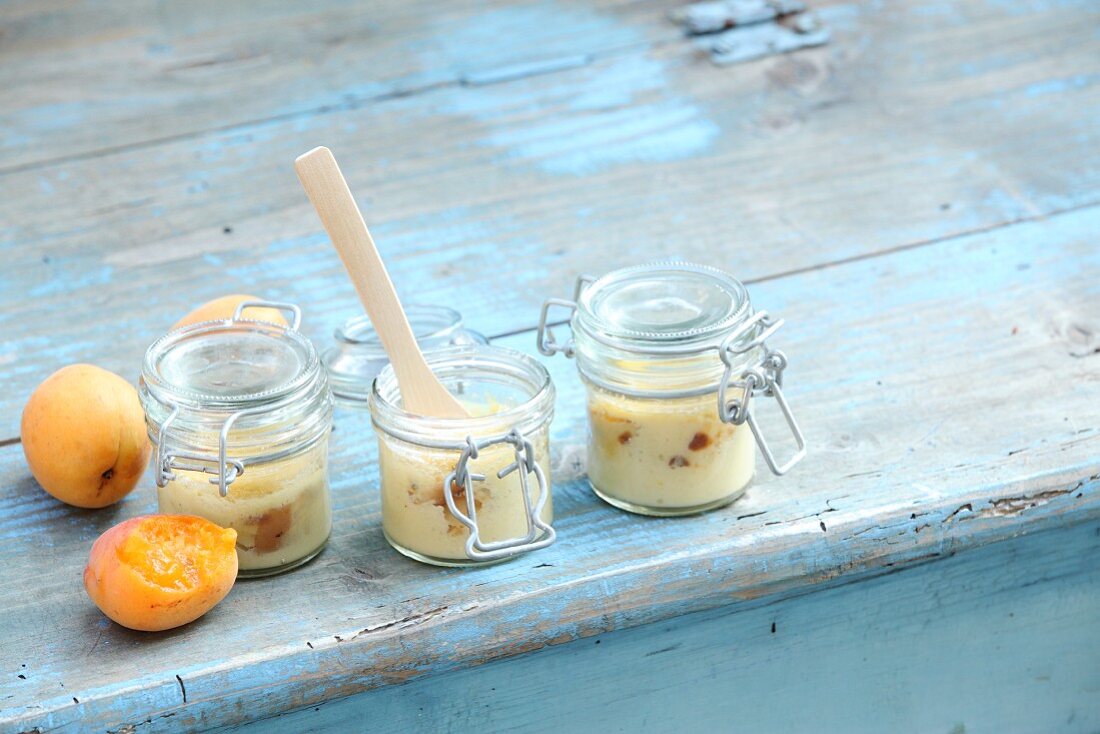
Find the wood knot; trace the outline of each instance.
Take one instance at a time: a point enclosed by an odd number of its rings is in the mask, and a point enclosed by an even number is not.
[[[806,58],[796,57],[786,57],[779,60],[767,69],[766,76],[770,82],[781,88],[794,90],[804,93],[811,92],[819,86],[824,76],[821,67]]]

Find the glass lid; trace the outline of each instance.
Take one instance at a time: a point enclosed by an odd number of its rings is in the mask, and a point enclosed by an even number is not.
[[[276,400],[298,390],[311,379],[317,368],[318,358],[310,342],[297,332],[278,325],[255,321],[214,321],[189,326],[161,337],[147,351],[143,368],[143,378],[151,390],[170,400],[231,407]]]
[[[353,405],[364,405],[370,394],[372,382],[388,363],[388,357],[367,315],[363,314],[348,319],[334,334],[335,341],[320,355],[334,393],[341,403]],[[459,312],[446,306],[425,304],[408,304],[405,309],[413,333],[422,350],[440,347],[488,343],[480,333],[464,328]]]
[[[429,339],[446,340],[449,335],[462,327],[461,316],[456,310],[443,306],[416,304],[407,304],[405,311],[415,338],[420,342]],[[365,349],[372,349],[384,352],[381,342],[367,315],[363,314],[349,319],[337,330],[335,336],[338,341],[354,344]]]
[[[593,282],[582,292],[578,305],[577,318],[588,333],[616,341],[649,343],[656,347],[702,342],[719,338],[744,319],[751,312],[745,287],[733,277],[719,270],[699,265],[673,261],[647,264],[613,271]]]

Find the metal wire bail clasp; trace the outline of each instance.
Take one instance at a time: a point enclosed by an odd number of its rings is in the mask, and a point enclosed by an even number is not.
[[[552,308],[557,307],[568,309],[568,316],[554,325],[564,325],[576,310],[580,296],[586,286],[595,281],[595,277],[583,274],[577,277],[572,300],[557,298],[548,298],[542,305],[537,335],[537,347],[540,353],[546,356],[552,356],[556,353],[561,352],[568,358],[572,358],[575,354],[574,341],[571,339],[564,343],[558,343],[552,331],[549,317]]]
[[[723,340],[718,352],[725,366],[718,393],[718,407],[720,420],[737,426],[747,422],[770,469],[775,475],[783,475],[806,456],[806,446],[804,437],[782,391],[783,372],[789,363],[782,351],[767,349],[766,342],[784,323],[783,319],[772,319],[766,311],[759,311]],[[751,408],[751,399],[761,395],[775,399],[795,440],[798,450],[785,464],[779,466],[757,423]],[[744,368],[737,380],[733,380],[737,357],[759,348],[765,353],[759,363]],[[760,333],[744,344],[737,343],[750,331],[758,328]],[[740,388],[740,394],[732,399],[726,398],[729,386]]]
[[[477,442],[469,435],[455,468],[444,480],[443,491],[446,504],[452,515],[470,530],[465,546],[466,554],[471,560],[480,561],[496,560],[547,547],[555,541],[556,532],[540,518],[549,495],[546,477],[536,460],[533,446],[517,429],[505,435]],[[497,473],[497,477],[502,479],[510,473],[518,471],[520,488],[527,519],[527,532],[525,536],[494,542],[485,542],[479,537],[473,481],[484,481],[485,476],[468,472],[468,462],[478,457],[479,451],[489,446],[502,443],[510,444],[514,448],[515,461]],[[455,500],[453,488],[456,482],[464,488],[466,511],[459,510]],[[528,477],[532,473],[538,484],[537,498],[533,503],[530,496]]]
[[[255,409],[238,411],[228,416],[219,433],[219,450],[217,456],[196,452],[185,452],[179,451],[170,453],[166,445],[167,430],[180,413],[180,405],[170,404],[171,412],[159,428],[157,440],[157,456],[155,468],[155,480],[158,487],[163,487],[177,478],[176,470],[199,472],[215,475],[209,482],[218,486],[220,496],[225,497],[228,493],[228,486],[244,473],[245,468],[242,461],[227,457],[227,449],[228,435],[234,423],[244,415],[260,411]]]
[[[300,307],[295,304],[284,302],[279,302],[263,300],[246,300],[238,304],[235,310],[231,321],[239,321],[243,320],[243,313],[245,309],[253,307],[269,308],[288,312],[293,317],[289,328],[294,331],[298,331],[301,321],[302,316]]]

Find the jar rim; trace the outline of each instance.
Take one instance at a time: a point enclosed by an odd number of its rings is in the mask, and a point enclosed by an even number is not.
[[[571,323],[578,368],[585,379],[606,389],[642,397],[669,397],[694,395],[717,391],[726,367],[724,353],[727,348],[740,355],[735,361],[739,364],[758,357],[752,345],[760,332],[746,286],[723,270],[675,259],[652,262],[611,271],[580,289]]]
[[[138,390],[150,438],[156,444],[165,443],[181,450],[210,453],[227,430],[231,454],[258,462],[304,450],[326,434],[332,423],[333,400],[326,376],[311,342],[293,328],[262,321],[237,319],[202,322],[181,327],[159,338],[147,349]],[[252,383],[239,393],[232,390],[232,360],[244,354],[267,359],[269,367],[282,356],[292,360],[291,369],[266,373],[276,378],[273,385],[264,387],[264,368],[249,374]],[[226,391],[213,393],[192,389],[175,378],[206,367],[212,375],[208,379],[218,385],[225,381]],[[158,362],[174,348],[194,350],[194,354],[182,354],[179,363],[166,368]],[[236,335],[241,353],[216,342]],[[259,355],[248,353],[252,348],[259,349]]]
[[[334,339],[321,351],[320,358],[328,376],[329,382],[337,401],[343,405],[356,408],[366,408],[374,379],[389,360],[386,352],[367,314],[360,314],[349,318],[333,332]],[[481,334],[465,327],[461,315],[457,310],[442,304],[408,304],[405,308],[414,336],[422,349],[475,342],[487,344],[487,339]]]
[[[443,337],[462,327],[462,317],[458,311],[446,305],[409,303],[404,305],[404,309],[414,336],[418,341],[428,339]],[[368,315],[364,313],[349,318],[333,331],[336,341],[372,351],[376,351],[385,357],[385,351]]]
[[[400,405],[400,392],[392,365],[387,364],[373,383],[369,400],[372,422],[380,430],[403,439],[419,443],[438,441],[441,436],[448,436],[460,442],[467,435],[482,437],[503,432],[517,427],[526,432],[551,419],[553,411],[554,386],[546,367],[531,356],[513,349],[491,345],[471,344],[425,350],[424,356],[429,367],[443,381],[480,379],[517,388],[524,392],[524,399],[497,412],[460,418],[428,416],[407,411]]]
[[[679,260],[663,260],[613,270],[596,279],[580,292],[573,321],[574,331],[582,330],[597,341],[623,351],[675,355],[693,354],[718,347],[725,337],[752,314],[750,298],[743,283],[720,269]]]
[[[279,403],[307,389],[320,369],[320,361],[312,343],[295,329],[265,321],[236,319],[207,321],[187,325],[164,334],[147,348],[143,361],[141,380],[153,398],[162,403],[204,408],[239,409]],[[177,351],[181,351],[204,339],[209,343],[227,339],[232,336],[254,339],[253,348],[269,347],[281,350],[277,358],[296,361],[292,373],[284,371],[270,386],[262,374],[253,376],[251,383],[256,389],[235,392],[231,388],[221,391],[195,389],[179,382],[166,372],[165,362]],[[203,365],[185,363],[174,367],[185,370]],[[203,354],[196,357],[201,363]]]

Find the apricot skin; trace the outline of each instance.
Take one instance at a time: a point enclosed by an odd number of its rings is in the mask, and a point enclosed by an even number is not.
[[[172,330],[188,325],[206,321],[223,320],[232,318],[238,305],[244,301],[265,300],[254,296],[243,294],[233,294],[214,299],[199,306],[186,315],[173,326]],[[243,319],[265,321],[285,326],[287,322],[280,310],[260,307],[249,307],[242,314]]]
[[[105,615],[122,626],[139,631],[162,631],[187,624],[206,614],[228,594],[235,582],[238,566],[235,544],[237,532],[197,517],[173,515],[153,515],[133,518],[118,524],[103,533],[93,544],[83,577],[86,590],[90,598]],[[162,537],[175,535],[175,541],[158,545],[156,535]]]
[[[21,425],[22,447],[31,472],[45,491],[65,503],[82,508],[100,508],[113,504],[128,494],[140,479],[148,462],[151,450],[142,408],[135,388],[117,375],[92,365],[78,364],[61,368],[37,387],[24,408]]]

